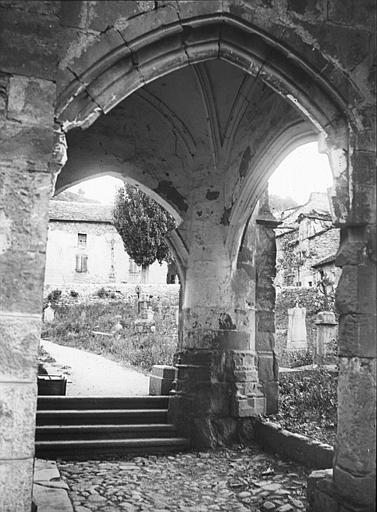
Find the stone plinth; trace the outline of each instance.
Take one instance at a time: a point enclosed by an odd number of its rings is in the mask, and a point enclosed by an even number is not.
[[[152,373],[149,380],[149,395],[169,395],[170,391],[173,390],[176,371],[176,368],[172,366],[162,365],[154,365],[152,369]]]
[[[333,479],[333,469],[321,470],[313,471],[308,478],[307,493],[307,497],[309,504],[309,512],[374,512],[375,508],[373,504],[352,504],[352,501],[345,499],[336,492]]]
[[[336,339],[337,333],[337,322],[335,318],[335,313],[328,311],[317,313],[316,323],[317,329],[317,333],[315,350],[314,361],[315,363],[319,364],[323,363],[327,352],[327,348],[332,341]]]

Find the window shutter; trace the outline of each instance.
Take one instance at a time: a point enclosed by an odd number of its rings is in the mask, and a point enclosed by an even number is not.
[[[81,258],[81,266],[82,272],[87,272],[87,265],[88,257],[87,255],[83,255]]]
[[[76,272],[81,272],[81,260],[80,255],[76,255]]]

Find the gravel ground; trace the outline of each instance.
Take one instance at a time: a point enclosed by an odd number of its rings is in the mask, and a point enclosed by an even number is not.
[[[214,511],[235,512],[266,511],[285,512],[304,511],[307,504],[305,495],[308,470],[298,465],[264,453],[256,445],[247,448],[223,449],[206,452],[195,452],[164,456],[153,456],[101,461],[75,461],[59,460],[58,465],[62,479],[69,485],[69,494],[74,506],[75,512],[137,512],[142,511],[165,512],[201,512]]]
[[[67,396],[137,396],[149,394],[149,377],[142,373],[131,368],[127,368],[102,356],[93,354],[88,352],[70,347],[59,345],[42,338],[41,345],[57,362],[51,365],[54,368],[67,368],[69,382],[67,384]]]

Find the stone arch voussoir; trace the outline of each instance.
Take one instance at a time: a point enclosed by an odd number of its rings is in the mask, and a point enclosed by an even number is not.
[[[101,37],[106,40],[105,51],[102,40],[92,47],[93,61],[86,66],[77,64],[78,69],[82,69],[81,74],[63,91],[58,100],[57,115],[58,121],[65,131],[75,127],[87,128],[102,114],[108,112],[133,92],[154,80],[183,67],[204,61],[218,58],[238,67],[244,71],[260,78],[279,94],[294,105],[313,126],[313,132],[321,133],[328,146],[333,170],[337,183],[335,188],[333,213],[335,222],[346,222],[349,211],[349,181],[351,148],[349,135],[355,120],[346,117],[347,106],[340,95],[325,77],[299,55],[263,30],[228,12],[195,12],[191,9],[177,17],[177,13],[167,9],[163,24],[159,23],[158,14],[151,12],[138,16],[134,28],[131,19],[125,28],[112,28]],[[233,224],[237,225],[245,216],[244,204],[251,206],[259,192],[247,190],[250,197],[242,196],[242,206],[237,205],[232,217]],[[228,243],[232,253],[239,237],[230,232]],[[116,30],[116,37],[110,37],[110,32]],[[100,59],[95,60],[95,55],[101,55]],[[301,135],[305,139],[305,129]],[[87,54],[84,59],[90,60]],[[338,172],[341,164],[342,171]]]

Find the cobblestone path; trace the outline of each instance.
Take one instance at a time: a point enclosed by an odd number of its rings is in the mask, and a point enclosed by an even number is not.
[[[240,449],[223,449],[207,452],[198,452],[184,453],[171,456],[155,456],[128,458],[104,461],[57,461],[62,479],[66,481],[70,489],[69,493],[76,512],[137,512],[142,511],[165,512],[201,512],[220,511],[233,512],[268,511],[283,512],[304,511],[306,507],[306,481],[308,470],[296,464],[283,461],[272,455],[265,454],[256,446]]]

